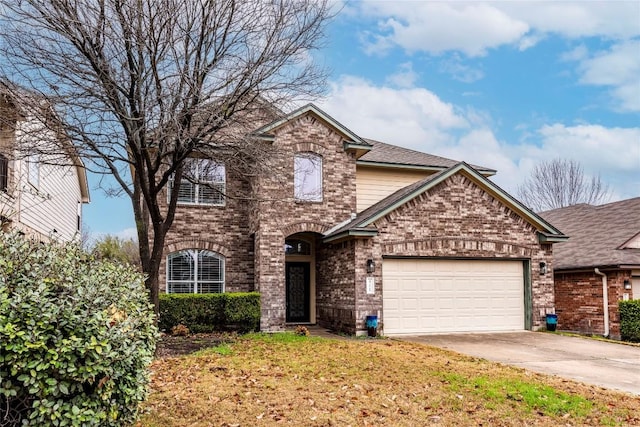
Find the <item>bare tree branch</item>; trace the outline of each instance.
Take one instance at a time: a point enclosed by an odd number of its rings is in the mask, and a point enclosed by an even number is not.
[[[604,203],[610,198],[608,186],[602,182],[599,175],[590,178],[586,177],[581,166],[576,160],[558,159],[542,162],[535,166],[530,176],[517,189],[518,198],[533,210],[537,212],[569,206],[583,203],[592,204],[599,204]]]
[[[248,137],[248,131],[276,117],[281,108],[289,107],[292,102],[315,97],[323,91],[326,73],[312,61],[310,53],[322,45],[324,27],[331,15],[326,0],[156,0],[0,0],[1,63],[3,79],[28,89],[33,96],[23,97],[17,88],[13,93],[34,115],[42,110],[42,103],[53,108],[61,129],[84,160],[89,170],[112,176],[120,188],[131,200],[137,227],[141,262],[153,300],[157,307],[158,273],[165,237],[173,221],[177,200],[176,194],[164,203],[169,182],[179,185],[184,175],[184,163],[187,158],[205,156],[251,176],[258,173],[255,168],[270,162],[255,162],[271,155],[265,144]],[[56,145],[44,144],[37,149],[60,152]]]

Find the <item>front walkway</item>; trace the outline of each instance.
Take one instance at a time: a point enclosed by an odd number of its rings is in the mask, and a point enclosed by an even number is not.
[[[311,336],[332,339],[347,340],[352,339],[355,337],[347,335],[339,334],[329,329],[322,327],[318,325],[301,325],[307,328]],[[291,332],[295,331],[296,325],[287,325],[286,330]]]
[[[522,331],[524,332],[412,336],[397,337],[404,340],[442,348],[465,354],[511,365],[542,373],[555,375],[590,384],[640,395],[640,347],[579,337],[572,337],[547,333]]]

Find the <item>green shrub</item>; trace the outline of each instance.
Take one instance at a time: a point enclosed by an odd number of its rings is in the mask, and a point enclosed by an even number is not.
[[[0,424],[38,426],[119,426],[131,424],[137,416],[139,403],[147,396],[148,368],[154,355],[157,331],[142,276],[126,267],[93,260],[74,245],[45,245],[31,242],[19,236],[0,233]]]
[[[193,333],[232,330],[236,330],[242,332],[255,331],[259,329],[260,315],[260,293],[246,293],[194,294],[160,294],[160,312],[159,325],[160,329],[168,331],[180,324],[184,325]]]
[[[640,342],[640,300],[631,300],[629,301],[623,301],[619,302],[621,337],[623,341]]]

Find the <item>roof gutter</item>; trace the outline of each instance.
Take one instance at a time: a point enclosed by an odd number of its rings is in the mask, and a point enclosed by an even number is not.
[[[603,273],[597,268],[595,268],[594,271],[596,274],[602,276],[603,298],[604,323],[604,331],[603,336],[608,338],[609,334],[609,326],[608,293],[607,276]]]
[[[356,160],[356,165],[371,167],[382,168],[403,169],[410,170],[423,171],[438,172],[443,171],[449,168],[444,166],[436,166],[418,165],[376,161],[362,160]],[[496,174],[496,170],[484,169],[476,169],[479,173],[486,177],[492,176]]]
[[[327,243],[352,237],[368,238],[376,236],[379,232],[377,230],[365,229],[352,229],[337,234],[328,236],[323,239],[323,243]]]
[[[565,235],[553,235],[545,233],[539,232],[538,235],[538,239],[540,244],[547,243],[559,243],[567,241],[569,237]]]

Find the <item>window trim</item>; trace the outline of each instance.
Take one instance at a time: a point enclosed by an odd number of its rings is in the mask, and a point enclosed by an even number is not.
[[[216,293],[226,293],[226,259],[222,254],[205,249],[185,249],[177,251],[168,254],[166,260],[166,282],[165,293],[170,294],[199,294],[198,289],[198,285],[203,282],[210,284],[220,284],[220,292]],[[220,263],[220,280],[210,281],[200,281],[198,275],[198,265],[201,252],[202,253],[207,253],[214,258],[218,259]],[[180,257],[184,253],[189,253],[193,260],[193,280],[170,280],[171,266],[172,259]],[[191,292],[170,292],[171,285],[174,284],[191,284]]]
[[[314,203],[321,203],[324,199],[324,187],[323,164],[323,157],[315,152],[299,152],[294,155],[293,179],[294,195],[295,202]],[[298,175],[296,166],[298,159],[304,159],[314,163],[314,167],[319,169],[313,173],[318,175],[317,176],[319,183],[319,191],[317,195],[313,194],[305,194],[301,193],[302,189],[298,182]]]
[[[211,159],[197,158],[192,158],[187,160],[196,163],[196,180],[199,181],[200,171],[201,169],[200,164],[206,162],[210,163],[214,167],[219,167],[223,168],[222,180],[216,181],[188,182],[195,187],[193,187],[193,201],[181,201],[179,194],[178,196],[177,205],[196,206],[213,206],[222,207],[226,206],[226,187],[227,179],[226,164]],[[200,201],[200,187],[211,185],[215,190],[219,192],[221,201],[212,203]],[[174,180],[172,175],[169,185],[168,200],[169,201],[174,190]],[[184,182],[185,178],[182,179],[181,186]],[[222,186],[219,188],[215,187],[218,185]]]
[[[33,153],[26,159],[27,169],[27,179],[28,183],[32,185],[33,187],[38,188],[40,184],[40,155],[37,153]]]
[[[9,187],[9,158],[0,152],[0,191],[3,192],[8,193]]]

